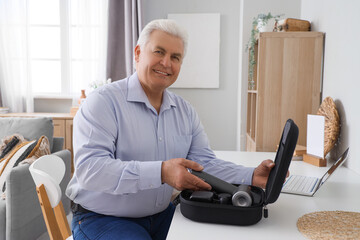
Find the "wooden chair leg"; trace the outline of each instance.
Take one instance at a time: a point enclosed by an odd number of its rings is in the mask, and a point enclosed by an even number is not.
[[[62,202],[61,200],[59,203],[54,209],[55,216],[63,238],[64,239],[68,238],[72,233],[71,232],[67,219]]]
[[[51,240],[58,240],[63,239],[62,235],[58,226],[57,223],[54,212],[52,208],[48,197],[45,188],[43,184],[36,188],[43,215],[47,228],[49,235]]]

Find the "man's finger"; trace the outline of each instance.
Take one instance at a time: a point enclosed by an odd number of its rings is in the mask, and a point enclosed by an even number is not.
[[[202,166],[199,164],[193,161],[185,159],[185,162],[184,160],[183,165],[184,167],[192,169],[196,171],[202,171],[204,169],[203,166]]]
[[[270,162],[268,166],[271,170],[275,165],[275,163],[273,162],[271,164]]]
[[[264,160],[263,162],[263,166],[267,167],[265,168],[270,168],[270,169],[274,167],[275,165],[275,163],[271,160],[267,159],[269,160]]]

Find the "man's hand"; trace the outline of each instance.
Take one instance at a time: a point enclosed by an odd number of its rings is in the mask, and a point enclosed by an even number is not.
[[[252,185],[260,187],[264,189],[265,189],[269,175],[271,170],[275,165],[275,163],[271,160],[267,159],[269,160],[264,160],[254,171],[252,181]],[[290,176],[289,175],[289,172],[288,170],[286,177]]]
[[[193,161],[181,158],[175,158],[177,159],[172,159],[162,162],[161,177],[162,183],[166,183],[171,186],[180,191],[185,189],[196,190],[194,191],[203,190],[210,190],[211,186],[199,178],[188,172],[187,167],[196,171],[202,171],[203,167],[199,164]]]
[[[268,178],[271,170],[275,165],[275,163],[271,160],[267,159],[269,160],[264,160],[254,171],[252,181],[252,185],[260,187],[264,189],[265,189]]]

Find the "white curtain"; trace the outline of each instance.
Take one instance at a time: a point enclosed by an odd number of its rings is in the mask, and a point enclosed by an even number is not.
[[[60,16],[62,29],[68,29],[62,32],[61,40],[67,43],[60,45],[68,47],[61,49],[62,67],[61,76],[62,86],[61,94],[77,96],[77,98],[80,94],[80,89],[88,89],[91,82],[106,80],[107,25],[108,17],[108,0],[61,0],[60,8],[62,9]],[[2,106],[10,108],[10,112],[34,112],[34,104],[31,80],[31,65],[29,53],[29,20],[28,16],[29,4],[29,0],[0,0],[0,87],[2,102]],[[63,11],[65,5],[66,11]]]
[[[5,0],[1,0],[0,3],[0,87],[3,107],[9,107],[11,112],[33,112],[33,99],[31,91],[31,83],[29,77],[28,53],[27,42],[28,37],[27,32],[27,0],[13,0],[9,1]]]
[[[72,61],[70,69],[71,73],[71,92],[79,94],[81,89],[89,90],[90,84],[93,82],[102,82],[106,80],[106,62],[107,46],[108,0],[71,0],[70,3],[71,12],[70,21],[70,54]]]

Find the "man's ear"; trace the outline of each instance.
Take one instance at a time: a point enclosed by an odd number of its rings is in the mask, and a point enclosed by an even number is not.
[[[134,50],[135,62],[138,62],[139,60],[141,50],[139,45],[137,45]]]

